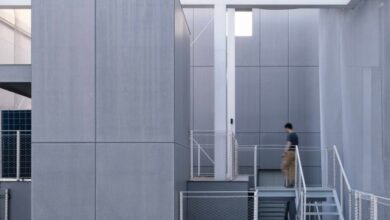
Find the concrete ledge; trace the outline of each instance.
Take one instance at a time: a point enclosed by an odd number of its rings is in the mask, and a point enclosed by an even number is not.
[[[25,64],[27,65],[0,65],[0,82],[3,83],[13,82],[24,83],[31,83],[32,79],[32,69],[30,64]]]
[[[27,8],[31,8],[31,0],[0,0],[0,8],[3,9],[12,9],[19,8],[17,9],[23,8],[23,9]]]

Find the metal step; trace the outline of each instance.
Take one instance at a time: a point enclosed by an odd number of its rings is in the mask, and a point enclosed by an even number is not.
[[[318,204],[309,203],[311,204],[307,203],[306,206],[309,207],[336,207],[338,206],[334,203],[316,203]]]
[[[258,213],[259,219],[264,220],[284,220],[284,218],[286,207],[286,202],[282,201],[272,201],[266,200],[268,201],[259,201],[259,206]]]
[[[340,214],[337,212],[306,212],[306,215],[309,216],[314,216],[312,215],[319,216],[317,215],[324,216],[337,216]]]

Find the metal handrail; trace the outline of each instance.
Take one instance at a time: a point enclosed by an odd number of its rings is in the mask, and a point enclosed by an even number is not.
[[[390,207],[390,202],[390,198],[387,198],[380,196],[375,195],[371,193],[363,192],[359,190],[353,189],[350,184],[343,165],[341,159],[341,158],[336,145],[333,145],[333,150],[335,159],[334,164],[334,179],[335,177],[335,164],[337,160],[339,166],[340,172],[340,176],[343,178],[340,178],[340,196],[341,210],[343,213],[343,204],[344,200],[343,196],[344,192],[343,185],[343,180],[349,193],[349,210],[348,208],[349,219],[352,220],[352,215],[354,215],[355,219],[362,219],[362,200],[364,199],[370,201],[370,206],[369,210],[370,214],[370,220],[378,220],[378,204],[384,205]],[[354,205],[352,205],[352,195],[354,195],[355,199]],[[384,200],[389,202],[389,203],[381,202],[378,200]],[[335,183],[333,187],[336,187]]]
[[[225,131],[203,130],[190,130],[190,146],[191,150],[190,157],[191,155],[190,167],[191,179],[195,178],[194,177],[194,169],[197,165],[198,171],[197,169],[199,178],[201,175],[200,168],[201,170],[201,155],[204,155],[208,161],[215,165],[215,160],[209,153],[206,149],[215,149],[215,144],[206,143],[204,144],[199,143],[194,136],[196,135],[199,136],[217,136],[222,135],[228,137],[226,149],[227,154],[226,169],[226,178],[232,180],[236,177],[238,169],[238,165],[237,161],[238,159],[237,154],[237,150],[238,142],[234,134],[234,132],[230,131]],[[194,151],[197,147],[197,162],[194,161]],[[211,175],[207,175],[208,178]]]
[[[296,179],[295,183],[296,193],[296,203],[297,213],[300,213],[300,218],[301,220],[305,219],[306,213],[306,199],[307,189],[304,175],[299,152],[299,148],[300,147],[296,146],[295,151],[296,157],[295,161],[296,165]]]
[[[348,179],[343,165],[341,161],[339,153],[337,149],[336,145],[333,145],[333,149],[335,153],[336,158],[339,164],[341,173],[349,191],[351,191],[351,187]]]

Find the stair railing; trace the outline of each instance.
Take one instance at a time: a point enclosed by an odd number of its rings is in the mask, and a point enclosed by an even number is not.
[[[340,210],[344,217],[348,217],[349,220],[352,220],[352,190],[343,165],[338,151],[336,145],[333,145],[332,150],[333,155],[332,156],[333,160],[332,179],[332,187],[334,188],[340,203]],[[348,209],[346,211],[345,208],[347,205]]]
[[[381,197],[370,193],[366,193],[361,191],[353,190],[354,214],[354,220],[379,220],[390,219],[390,198]]]
[[[295,183],[296,199],[295,203],[296,205],[297,215],[298,219],[303,220],[305,219],[306,213],[306,199],[307,191],[305,179],[302,166],[299,150],[298,146],[296,146],[295,151],[295,155],[296,159],[295,160]]]
[[[214,155],[215,143],[214,143],[216,135],[226,137],[226,180],[233,180],[238,174],[238,142],[233,131],[196,131],[190,130],[190,175],[192,180],[196,177],[215,177],[215,159]],[[202,173],[202,168],[210,167],[211,165],[210,172],[206,173]],[[200,138],[200,141],[196,138]]]
[[[332,163],[331,167],[332,172],[328,171],[331,177],[331,181],[328,180],[328,185],[333,188],[339,201],[340,205],[340,209],[344,219],[353,220],[379,220],[390,219],[390,198],[387,198],[364,192],[358,190],[352,189],[349,182],[337,148],[335,145],[330,149],[332,150],[331,155],[326,154],[327,160],[327,164]],[[328,159],[333,156],[332,160]]]
[[[195,139],[194,137],[194,133],[191,129],[190,134],[190,166],[191,164],[190,171],[191,179],[194,179],[195,176],[194,171],[195,164],[194,163],[194,152],[196,151],[197,156],[196,161],[197,173],[197,177],[201,177],[202,173],[201,172],[201,166],[202,168],[201,161],[201,156],[204,155],[207,160],[213,165],[215,164],[215,161],[214,160],[208,153],[205,149],[205,148],[200,145]]]

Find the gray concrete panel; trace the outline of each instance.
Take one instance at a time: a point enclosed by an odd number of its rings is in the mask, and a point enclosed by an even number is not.
[[[260,144],[266,146],[279,145],[283,145],[283,147],[286,143],[286,134],[282,132],[278,132],[276,133],[261,133],[260,140]]]
[[[260,62],[262,66],[287,66],[288,64],[288,10],[261,10],[261,26],[260,34],[261,46],[261,62]]]
[[[261,132],[283,132],[283,128],[284,124],[288,121],[288,68],[284,67],[262,67],[260,73],[261,71],[261,84],[260,88],[261,110],[260,109]]]
[[[123,220],[132,219],[157,219],[170,220],[174,219],[174,206],[173,202],[174,184],[174,144],[164,144],[108,143],[106,144],[97,144],[96,165],[96,185],[97,189],[96,202],[96,216],[98,220],[111,219]]]
[[[0,65],[0,82],[4,83],[5,82],[20,82],[31,83],[32,79],[32,69],[31,65]]]
[[[76,0],[60,0],[56,1],[40,0],[33,0],[34,9],[32,13],[32,25],[34,29],[34,37],[32,41],[32,79],[33,83],[32,92],[34,99],[34,111],[32,117],[33,142],[65,142],[69,141],[82,142],[89,142],[95,140],[95,116],[94,112],[95,102],[95,40],[95,0],[80,1]]]
[[[174,127],[175,137],[174,139],[176,143],[179,143],[184,146],[189,146],[190,115],[190,43],[190,35],[186,20],[179,1],[177,0],[175,2],[175,37],[174,66],[175,70],[174,77]]]
[[[213,68],[209,67],[195,67],[194,70],[194,130],[214,130],[214,83]]]
[[[244,37],[236,36],[235,40],[236,42],[236,66],[260,66],[260,9],[252,9],[252,36]]]
[[[10,196],[9,205],[9,210],[8,210],[10,214],[9,219],[12,220],[30,220],[31,218],[31,182],[1,182],[1,189],[8,189],[9,191],[9,198]]]
[[[236,132],[260,132],[260,101],[259,97],[260,91],[260,69],[257,67],[237,67],[236,70]]]
[[[327,153],[325,151],[321,151],[321,149],[320,147],[314,148],[313,147],[309,148],[300,147],[299,149],[300,157],[301,155],[302,166],[316,166],[320,167],[321,165],[321,156],[322,152],[323,154]]]
[[[314,67],[294,67],[289,69],[290,78],[289,83],[289,94],[290,98],[289,109],[289,116],[290,120],[293,124],[297,132],[319,132],[320,130],[319,88],[319,75],[318,68]]]
[[[76,220],[95,220],[95,148],[94,144],[54,144],[32,143],[32,150],[33,165],[32,174],[33,178],[32,187],[32,220],[67,220],[71,219]]]
[[[317,147],[321,146],[321,137],[319,132],[311,132],[309,133],[297,133],[299,138],[299,145],[303,147]],[[332,147],[330,146],[325,146],[328,147]]]
[[[281,157],[284,147],[286,143],[286,134],[284,133],[261,133],[260,140],[261,148],[258,152],[258,160],[259,168],[262,169],[280,169],[281,161]]]
[[[194,30],[193,34],[194,38],[194,66],[214,66],[214,35],[213,8],[195,8],[194,11]]]
[[[321,167],[319,166],[304,166],[303,168],[303,172],[305,176],[306,184],[307,187],[317,187],[321,186],[322,182],[321,183],[322,178]]]
[[[236,139],[238,140],[238,144],[241,145],[259,145],[260,143],[260,135],[259,133],[245,132],[236,132]]]
[[[97,15],[96,39],[97,43],[96,54],[97,65],[96,74],[97,79],[96,86],[97,90],[96,99],[96,129],[98,141],[130,141],[134,142],[151,141],[173,141],[174,81],[174,49],[173,2],[168,0],[159,1],[147,0],[141,4],[137,1],[129,1],[121,0],[109,1],[97,0]]]
[[[319,41],[318,37],[319,15],[319,11],[316,9],[299,9],[295,10],[290,10],[289,13],[289,64],[293,66],[319,66]]]

